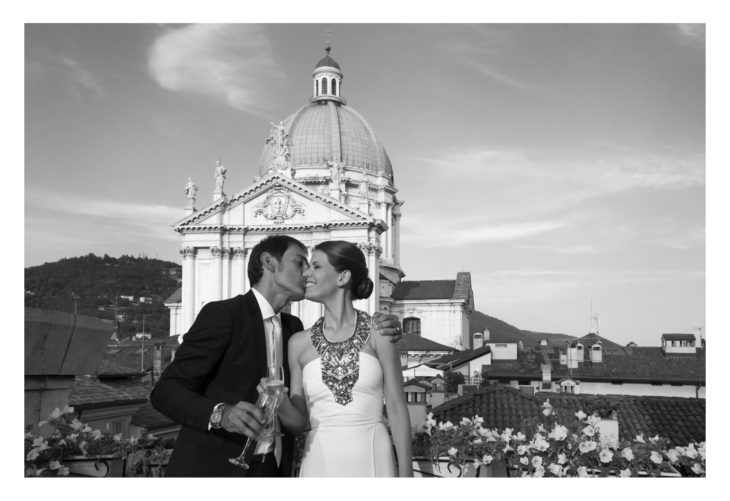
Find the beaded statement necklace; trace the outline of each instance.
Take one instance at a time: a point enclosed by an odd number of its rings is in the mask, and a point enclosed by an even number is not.
[[[365,311],[356,310],[357,318],[354,334],[346,340],[335,342],[327,340],[323,332],[324,317],[320,318],[312,327],[310,333],[311,342],[321,358],[321,376],[324,383],[332,392],[336,402],[344,406],[352,401],[352,390],[359,376],[359,356],[360,352],[367,342],[369,337],[371,324],[369,315]]]

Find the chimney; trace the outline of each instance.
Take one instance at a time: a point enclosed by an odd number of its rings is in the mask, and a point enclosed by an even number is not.
[[[546,339],[541,339],[540,342],[540,346],[544,346],[544,347],[548,346],[548,340]]]
[[[591,362],[596,363],[602,363],[602,342],[598,341],[590,347],[590,358]]]
[[[484,346],[484,341],[481,333],[477,332],[472,335],[472,348],[476,350]]]
[[[490,340],[490,332],[488,328],[485,328],[483,332],[483,341],[485,342]]]
[[[578,362],[584,362],[585,360],[585,352],[584,347],[582,343],[578,342],[576,345],[577,359]]]
[[[568,368],[578,368],[578,353],[577,346],[572,344],[567,347],[567,356]]]

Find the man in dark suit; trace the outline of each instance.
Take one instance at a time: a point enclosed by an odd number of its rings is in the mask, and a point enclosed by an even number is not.
[[[304,328],[298,318],[281,311],[289,301],[298,301],[304,297],[305,288],[302,274],[309,266],[306,247],[296,239],[283,235],[273,235],[263,240],[253,248],[249,262],[248,275],[252,288],[248,293],[226,300],[210,302],[202,308],[171,363],[162,374],[150,397],[153,407],[182,425],[165,476],[292,476],[294,436],[284,429],[281,443],[259,444],[249,471],[232,464],[228,460],[240,454],[247,437],[257,439],[262,430],[262,413],[255,405],[258,395],[257,386],[273,362],[284,369],[285,382],[288,386],[287,341],[292,334]],[[372,317],[379,333],[400,338],[400,324],[396,316],[376,314]],[[279,341],[274,334],[276,322],[280,322]]]

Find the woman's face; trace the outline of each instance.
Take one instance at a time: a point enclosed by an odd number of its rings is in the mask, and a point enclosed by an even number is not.
[[[303,276],[305,281],[305,299],[320,302],[333,295],[338,291],[338,281],[342,273],[338,273],[330,263],[326,254],[320,250],[316,250],[312,256],[310,267],[305,271]]]

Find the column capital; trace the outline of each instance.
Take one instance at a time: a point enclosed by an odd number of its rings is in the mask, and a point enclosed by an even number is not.
[[[233,253],[233,249],[230,247],[223,247],[222,250],[222,254],[224,258],[230,258]]]
[[[247,254],[248,250],[246,248],[242,247],[237,247],[232,249],[234,258],[244,258]]]
[[[194,258],[197,252],[196,248],[192,247],[185,247],[179,251],[180,253],[183,257],[183,259],[189,259]]]
[[[223,253],[223,249],[221,247],[215,246],[216,247],[211,247],[210,250],[213,257],[221,257]]]

